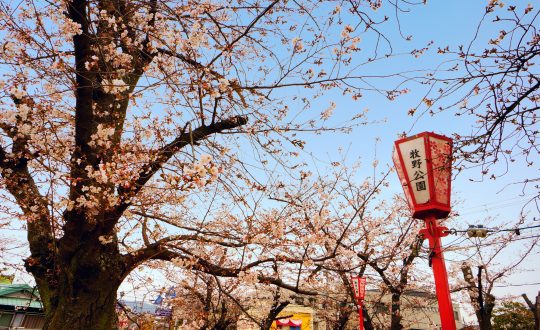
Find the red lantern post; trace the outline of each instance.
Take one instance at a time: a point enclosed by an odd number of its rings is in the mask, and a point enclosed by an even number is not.
[[[365,291],[366,279],[363,277],[355,276],[351,276],[351,282],[353,289],[354,294],[358,308],[359,316],[359,330],[363,330],[364,328],[363,323],[363,301],[365,297]]]
[[[426,225],[425,229],[420,230],[420,234],[429,239],[430,251],[430,263],[433,269],[441,323],[443,330],[455,330],[456,328],[449,288],[447,274],[441,246],[441,238],[448,235],[448,228],[438,225],[437,219],[445,218],[450,212],[451,173],[452,151],[452,140],[444,136],[429,132],[425,132],[396,141],[393,157],[394,163],[405,193],[413,217],[424,220]]]

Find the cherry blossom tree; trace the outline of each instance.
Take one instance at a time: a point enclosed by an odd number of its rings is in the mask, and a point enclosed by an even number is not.
[[[47,329],[108,329],[114,325],[117,289],[127,276],[142,265],[160,268],[160,262],[173,262],[176,266],[226,278],[237,277],[248,283],[263,282],[302,292],[301,275],[292,286],[282,275],[282,264],[302,265],[308,254],[310,262],[321,262],[337,254],[339,247],[329,254],[297,243],[317,239],[313,234],[304,241],[301,236],[309,221],[294,215],[291,208],[273,208],[264,196],[277,195],[289,184],[301,184],[308,173],[302,170],[302,161],[297,159],[305,144],[298,132],[346,132],[365,121],[365,112],[350,113],[350,120],[340,124],[331,119],[336,103],[316,104],[312,101],[330,89],[337,89],[357,100],[371,84],[358,73],[361,64],[375,62],[391,56],[390,42],[378,29],[389,18],[376,14],[380,1],[350,1],[339,4],[330,2],[184,1],[71,0],[59,2],[26,0],[16,3],[0,3],[0,75],[0,129],[0,158],[2,211],[26,227],[30,254],[25,260],[26,269],[34,276],[44,305]],[[359,51],[362,36],[378,40],[370,50]],[[334,234],[344,231],[337,226]]]
[[[231,285],[227,288],[224,284],[217,282],[220,280],[207,274],[195,271],[184,275],[180,283],[170,288],[175,290],[176,297],[172,299],[171,306],[175,319],[185,320],[184,322],[191,325],[194,328],[202,330],[205,329],[235,329],[237,325],[241,312],[239,308],[231,298],[233,291],[238,291],[238,285]]]
[[[350,280],[352,274],[366,277],[370,287],[378,289],[369,295],[363,305],[364,325],[366,329],[382,328],[401,329],[407,326],[401,315],[402,308],[407,305],[407,301],[403,301],[408,290],[420,289],[425,290],[426,285],[425,274],[416,269],[414,263],[421,254],[429,255],[429,251],[422,250],[423,239],[417,236],[419,224],[407,216],[402,200],[396,199],[396,206],[392,207],[385,204],[381,204],[381,209],[386,209],[387,213],[378,215],[367,213],[358,224],[352,227],[346,237],[342,246],[349,249],[354,253],[354,257],[341,258],[337,257],[328,262],[324,268],[328,272],[325,286],[316,290],[323,293],[319,299],[326,305],[323,315],[333,329],[346,329],[348,324],[354,323],[358,312]],[[374,306],[390,306],[387,310],[380,310]],[[425,302],[417,302],[416,306],[421,305]],[[391,301],[385,301],[389,295]]]
[[[390,201],[379,198],[379,191],[388,184],[387,178],[391,171],[381,171],[376,160],[373,164],[374,174],[359,184],[354,175],[354,170],[348,170],[346,174],[338,171],[334,181],[330,180],[327,184],[332,189],[326,189],[327,192],[319,213],[324,213],[326,204],[334,206],[335,212],[326,211],[327,217],[340,218],[346,229],[337,236],[329,230],[323,230],[328,242],[336,242],[332,244],[326,244],[325,249],[339,247],[341,251],[338,256],[330,260],[324,265],[319,265],[319,269],[335,272],[341,281],[333,281],[333,286],[340,287],[340,295],[330,296],[330,300],[336,300],[338,318],[330,317],[335,329],[343,329],[351,317],[351,313],[356,312],[353,293],[349,278],[352,274],[368,276],[371,285],[380,288],[379,299],[372,299],[371,304],[376,303],[388,293],[391,295],[390,326],[386,317],[381,318],[379,326],[399,329],[403,327],[400,314],[402,293],[411,287],[409,281],[415,274],[411,272],[415,260],[419,255],[423,240],[418,237],[418,231],[422,223],[411,219],[405,201],[397,196]],[[366,319],[367,326],[372,328],[376,322],[376,315],[369,315]]]
[[[422,105],[409,111],[412,115],[419,110],[432,115],[442,112],[452,111],[458,116],[471,118],[476,123],[472,129],[455,134],[456,166],[460,169],[475,167],[479,169],[483,177],[494,179],[512,171],[513,164],[520,164],[524,168],[534,166],[539,153],[538,134],[538,114],[540,95],[540,73],[536,64],[540,53],[540,35],[538,29],[539,9],[534,7],[532,3],[506,3],[499,1],[490,1],[486,6],[484,14],[476,30],[468,37],[471,42],[456,49],[442,46],[437,50],[444,61],[435,73],[428,77],[430,88],[429,93],[424,97]],[[516,172],[517,180],[525,186],[536,191],[533,201],[538,200],[538,176],[526,176]]]
[[[389,315],[390,324],[385,325],[392,329],[402,329],[404,325],[401,314],[402,304],[402,297],[405,291],[426,284],[419,280],[414,271],[414,263],[422,251],[423,238],[417,236],[422,223],[411,219],[407,207],[402,199],[396,197],[391,205],[385,206],[388,211],[369,220],[373,222],[370,229],[366,229],[366,239],[358,247],[350,246],[356,253],[361,262],[365,263],[375,274],[369,278],[373,281],[375,278],[380,290],[380,298],[387,294],[391,296]],[[388,321],[383,315],[383,325]],[[365,222],[362,226],[370,226]],[[409,282],[414,279],[414,283]],[[376,315],[372,315],[375,320]]]
[[[374,165],[375,174],[359,183],[355,173],[355,168],[338,167],[332,177],[317,180],[317,203],[306,203],[306,198],[310,196],[309,189],[295,201],[290,199],[288,203],[303,206],[298,211],[304,213],[306,218],[312,218],[312,224],[321,224],[321,230],[314,230],[325,238],[320,248],[326,250],[325,255],[331,255],[332,251],[340,251],[334,257],[323,262],[314,262],[310,277],[317,279],[313,284],[321,295],[318,301],[326,306],[321,313],[333,329],[344,329],[357,312],[356,306],[349,278],[352,274],[368,276],[370,285],[381,289],[377,298],[370,297],[369,304],[373,305],[380,302],[388,293],[391,297],[391,309],[379,318],[371,311],[366,310],[365,327],[372,328],[377,326],[398,329],[403,328],[401,313],[401,301],[405,291],[425,284],[414,270],[414,262],[422,251],[423,239],[417,235],[423,222],[412,220],[405,202],[402,198],[396,197],[391,202],[379,198],[379,191],[387,185],[389,171],[377,173],[380,169],[375,161]],[[410,279],[416,280],[412,285]]]
[[[209,329],[220,330],[241,328],[247,324],[266,330],[270,329],[272,324],[285,307],[289,305],[292,291],[287,291],[277,286],[264,283],[249,283],[239,278],[222,278],[198,271],[186,270],[178,274],[178,271],[171,277],[176,298],[172,299],[170,303],[175,318],[183,321],[185,327],[201,330]]]
[[[390,201],[379,198],[377,191],[388,184],[386,179],[390,172],[377,173],[380,169],[375,161],[375,175],[360,183],[354,178],[353,171],[338,174],[335,181],[328,180],[325,186],[320,179],[320,187],[330,186],[320,207],[321,212],[326,213],[326,218],[341,218],[341,223],[348,228],[337,237],[330,231],[323,229],[323,234],[327,232],[327,242],[336,242],[328,245],[329,248],[340,247],[342,251],[335,257],[322,264],[318,263],[314,271],[325,272],[324,284],[315,291],[323,293],[321,298],[328,307],[322,314],[333,329],[344,329],[357,312],[349,278],[353,274],[367,277],[369,288],[376,288],[377,292],[370,295],[364,306],[368,305],[364,325],[368,328],[381,328],[401,329],[409,325],[402,315],[402,310],[411,306],[419,307],[430,303],[428,301],[407,296],[407,291],[420,290],[426,292],[433,290],[432,276],[429,267],[430,250],[423,247],[424,238],[417,234],[423,226],[423,221],[412,219],[406,202],[402,197],[396,196]],[[376,187],[372,191],[373,195],[366,194],[366,187]],[[374,306],[389,306],[386,310]],[[453,218],[444,220],[447,225]],[[335,205],[329,209],[324,205]]]
[[[317,303],[319,307],[318,316],[324,319],[329,329],[338,330],[348,329],[355,323],[354,319],[358,318],[358,308],[351,284],[350,278],[350,274],[348,270],[356,267],[346,267],[342,264],[335,264],[332,271],[327,271],[324,285],[319,288],[320,295],[317,298]],[[371,312],[366,307],[366,303],[362,306],[364,321],[364,329],[369,330],[374,329],[371,318]],[[359,276],[363,276],[367,265],[365,263],[354,273]]]

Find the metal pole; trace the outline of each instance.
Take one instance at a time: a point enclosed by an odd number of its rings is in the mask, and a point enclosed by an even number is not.
[[[449,287],[447,274],[441,246],[441,237],[446,236],[444,232],[445,227],[439,227],[437,224],[437,219],[434,217],[425,218],[426,230],[421,231],[428,237],[431,251],[432,270],[433,270],[440,317],[441,320],[442,330],[455,330],[456,328]]]
[[[359,330],[364,330],[363,309],[362,304],[362,300],[358,300],[359,319]]]

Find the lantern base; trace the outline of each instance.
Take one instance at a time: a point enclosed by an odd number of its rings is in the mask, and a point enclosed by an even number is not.
[[[416,207],[412,216],[413,218],[425,220],[425,219],[432,218],[439,219],[446,218],[450,212],[450,209],[448,208],[441,207],[437,208],[433,208],[433,206],[429,206],[431,207],[424,209],[421,207]]]

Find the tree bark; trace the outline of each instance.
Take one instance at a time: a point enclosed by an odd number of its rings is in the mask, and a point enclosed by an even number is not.
[[[534,326],[534,330],[540,330],[540,291],[536,297],[536,300],[534,304],[531,301],[526,294],[522,294],[522,296],[526,302],[528,306],[528,307],[533,314],[534,316],[534,320],[535,324]]]
[[[340,307],[338,315],[338,318],[333,329],[334,330],[342,330],[346,329],[346,326],[348,322],[353,311],[354,310],[348,306],[350,305],[344,304],[343,307]]]
[[[68,285],[62,285],[57,294],[54,295],[55,303],[55,309],[46,311],[44,329],[64,330],[86,329],[90,330],[95,329],[111,329],[116,328],[116,316],[115,307],[117,286],[111,287],[110,283],[102,283],[98,286],[94,286],[99,283],[91,283],[92,288],[83,293],[79,293],[75,294],[72,287]]]
[[[396,293],[392,293],[391,300],[391,322],[390,329],[393,330],[401,330],[403,329],[403,325],[401,324],[402,318],[400,308],[400,303],[401,293],[394,292]]]
[[[492,330],[492,324],[491,322],[493,309],[495,305],[495,297],[489,292],[484,292],[484,288],[482,284],[481,277],[482,272],[480,267],[477,278],[478,284],[475,283],[473,274],[470,266],[466,265],[462,265],[462,271],[464,278],[468,285],[467,289],[472,306],[473,305],[478,322],[480,330]]]
[[[45,315],[45,324],[44,329],[59,330],[75,330],[112,329],[116,327],[116,314],[115,310],[117,298],[117,290],[126,273],[122,259],[115,242],[107,244],[100,242],[98,237],[78,241],[76,246],[71,246],[68,250],[75,249],[76,253],[64,259],[56,259],[57,265],[55,272],[46,274],[33,272],[34,266],[27,264],[27,268],[32,272],[36,279],[37,285],[44,305]]]

